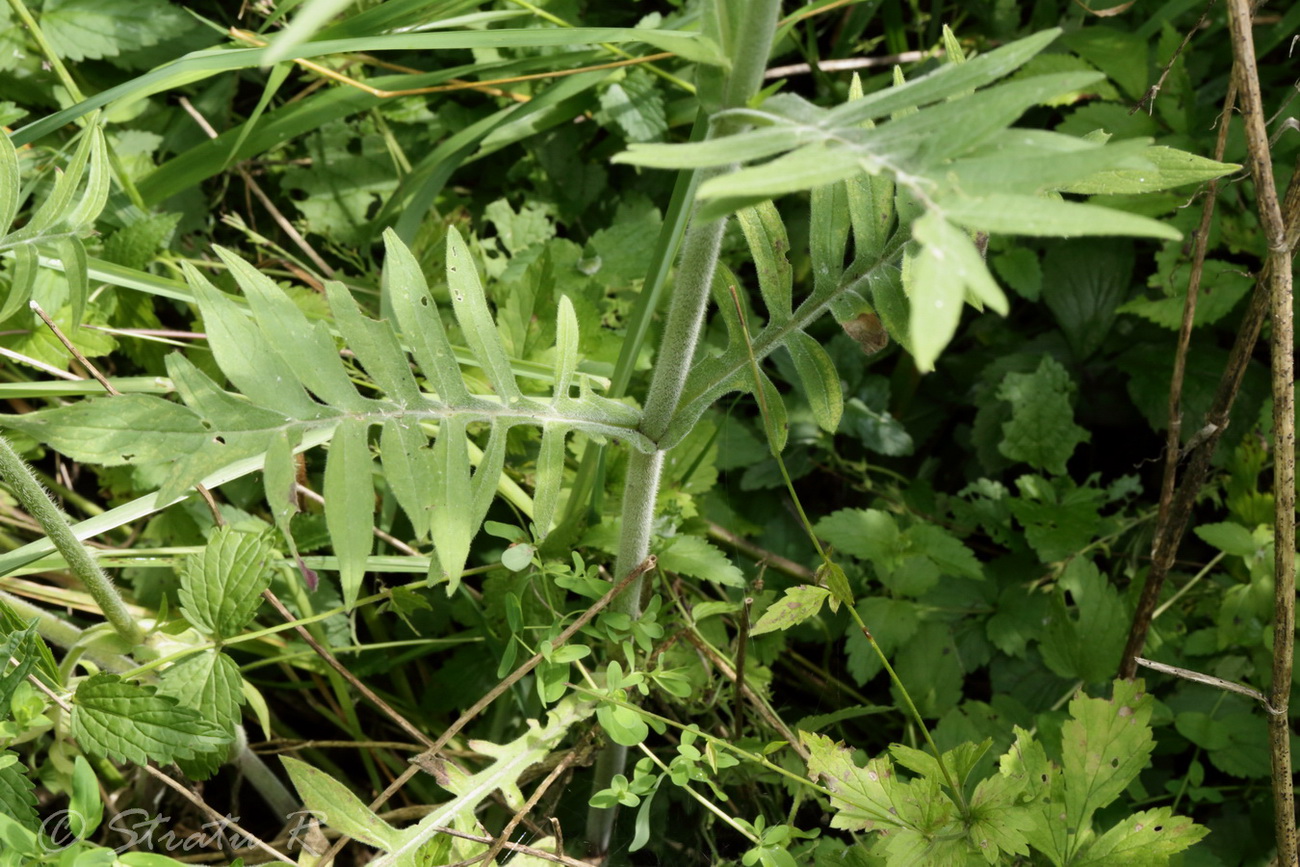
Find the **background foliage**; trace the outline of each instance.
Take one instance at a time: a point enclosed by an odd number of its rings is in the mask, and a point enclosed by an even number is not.
[[[68,803],[86,817],[176,797],[130,764],[178,762],[211,805],[269,841],[283,829],[249,806],[275,788],[241,763],[241,724],[255,753],[293,753],[281,776],[355,841],[340,860],[377,847],[394,863],[448,863],[485,854],[486,845],[434,834],[435,825],[495,838],[549,771],[558,774],[510,839],[555,855],[554,815],[575,858],[587,809],[618,806],[611,863],[1116,863],[1263,864],[1272,852],[1266,710],[1248,697],[1161,675],[1112,684],[1150,555],[1171,369],[1204,181],[1247,161],[1240,130],[1229,128],[1222,169],[1210,163],[1231,62],[1221,8],[1139,0],[1110,18],[1061,3],[785,3],[772,52],[769,89],[734,137],[705,141],[696,114],[734,46],[680,35],[711,24],[712,3],[436,2],[234,4],[49,0],[0,10],[0,228],[3,427],[121,588],[148,638],[136,646],[108,629],[37,523],[0,490],[0,586],[6,593],[0,696],[0,861],[37,857],[41,820]],[[1267,352],[1253,359],[1146,647],[1151,659],[1264,688],[1271,674],[1273,593]],[[630,466],[656,442],[639,428],[645,384],[666,353],[657,292],[691,177],[705,206],[729,213],[713,300],[654,506],[654,573],[641,612],[608,609],[559,639],[609,588]],[[1235,173],[1221,180],[1183,393],[1185,443],[1197,436],[1265,251],[1250,185]],[[1290,46],[1300,6],[1263,3],[1254,32],[1282,186],[1298,153]],[[503,677],[532,658],[535,665],[445,744],[450,763],[412,777],[378,821],[367,804]],[[969,77],[1029,43],[1021,63],[913,104],[902,85],[939,68]],[[108,398],[32,309],[33,299],[123,394]],[[605,775],[594,757],[609,740],[634,748],[622,773]],[[71,653],[51,655],[15,596],[55,613],[37,625]],[[106,825],[77,828],[82,854],[122,843]],[[194,830],[209,818],[179,798],[165,812]],[[316,649],[326,649],[393,712],[366,697]],[[799,318],[800,302],[821,292],[833,316]],[[830,61],[887,55],[897,60],[844,73]],[[712,179],[714,165],[775,160]],[[875,276],[841,292],[868,258]],[[835,566],[808,535],[791,490]],[[190,487],[212,488],[215,512]]]

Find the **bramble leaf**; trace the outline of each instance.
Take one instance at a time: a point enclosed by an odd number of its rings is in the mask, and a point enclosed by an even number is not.
[[[818,586],[805,584],[787,588],[783,596],[771,604],[750,630],[750,635],[755,636],[788,629],[818,614],[823,604],[831,596],[830,591]]]

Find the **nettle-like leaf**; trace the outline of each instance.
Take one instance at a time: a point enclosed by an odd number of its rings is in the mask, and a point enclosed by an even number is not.
[[[11,817],[24,827],[34,831],[38,826],[37,801],[34,792],[34,785],[24,772],[25,768],[18,758],[17,754],[7,751],[0,751],[0,813]]]
[[[201,553],[188,557],[181,575],[180,599],[183,613],[189,622],[204,632],[222,638],[236,636],[252,617],[261,602],[261,593],[269,585],[270,577],[268,569],[271,545],[265,536],[237,531],[224,526],[215,530]]]
[[[430,535],[435,550],[429,577],[456,589],[473,541],[501,481],[507,431],[520,423],[543,428],[543,463],[537,475],[535,523],[543,537],[554,514],[562,474],[563,440],[569,431],[616,438],[648,453],[656,446],[637,431],[641,415],[635,408],[593,393],[591,378],[578,372],[578,327],[570,302],[560,300],[551,397],[525,396],[489,309],[473,257],[454,227],[448,233],[446,278],[454,313],[470,352],[464,362],[480,369],[494,393],[474,394],[464,374],[418,262],[393,232],[388,233],[385,284],[395,321],[368,319],[342,284],[329,282],[325,290],[337,330],[366,376],[345,363],[327,323],[310,320],[285,292],[255,268],[228,251],[217,250],[248,302],[246,310],[192,268],[187,271],[216,362],[237,393],[228,392],[178,353],[168,357],[168,369],[183,405],[145,394],[96,399],[3,420],[3,424],[23,430],[77,460],[105,465],[133,463],[169,464],[170,474],[158,497],[174,497],[210,473],[250,457],[268,461],[267,490],[278,523],[283,529],[292,510],[292,453],[308,442],[330,442],[324,480],[325,518],[335,545],[346,604],[356,601],[372,543],[374,457],[376,449],[396,499],[418,532]],[[482,451],[469,437],[470,424],[490,424],[490,435]]]
[[[141,764],[151,760],[161,763],[193,758],[225,747],[231,739],[221,727],[204,719],[198,712],[179,706],[174,699],[157,694],[153,688],[126,682],[114,674],[97,674],[80,683],[74,695],[71,722],[73,735],[86,752]]]
[[[1035,372],[1026,374],[1008,373],[997,391],[998,397],[1012,405],[1012,419],[1002,424],[1003,440],[998,447],[1001,453],[1012,460],[1025,461],[1035,468],[1058,474],[1066,473],[1066,463],[1079,443],[1089,441],[1090,433],[1074,423],[1070,395],[1075,388],[1067,371],[1050,356],[1044,356]]]
[[[88,296],[87,257],[80,236],[88,232],[107,202],[110,174],[105,140],[96,115],[89,119],[77,149],[45,198],[20,229],[12,229],[20,208],[22,183],[17,153],[8,134],[0,135],[0,254],[13,254],[9,265],[3,301],[0,305],[0,323],[27,309],[39,267],[39,250],[43,247],[60,259],[70,290],[71,325],[80,325]]]
[[[1177,239],[1177,231],[1153,219],[1093,204],[1062,200],[1060,193],[1131,193],[1155,191],[1230,173],[1237,167],[1139,141],[1108,143],[1101,136],[1078,138],[1057,133],[1009,128],[1028,109],[1095,84],[1103,75],[1089,70],[1035,75],[999,82],[1041,52],[1060,32],[1050,29],[967,61],[950,63],[923,77],[823,110],[789,94],[769,98],[760,109],[735,109],[728,117],[750,127],[738,133],[688,144],[634,144],[615,161],[662,168],[683,169],[750,163],[702,183],[700,219],[718,218],[783,194],[813,190],[814,230],[810,236],[814,261],[820,244],[837,240],[834,220],[847,213],[853,224],[857,256],[871,260],[884,254],[893,211],[883,205],[895,189],[910,202],[915,225],[904,219],[904,238],[911,231],[901,286],[848,269],[852,277],[873,288],[867,297],[891,335],[911,350],[921,370],[929,370],[955,332],[964,303],[1005,313],[1007,306],[970,234],[990,232],[1043,236],[1130,235]],[[841,188],[845,182],[849,207],[832,210],[832,221],[818,224],[818,191]],[[840,322],[851,318],[840,300],[832,306]],[[740,218],[753,245],[753,221]],[[887,249],[893,260],[902,244]],[[824,275],[814,264],[815,280]]]

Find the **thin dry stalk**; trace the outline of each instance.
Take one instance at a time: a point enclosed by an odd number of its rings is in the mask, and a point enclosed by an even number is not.
[[[1274,442],[1275,552],[1274,575],[1275,584],[1274,657],[1269,732],[1278,862],[1287,866],[1296,864],[1296,832],[1288,708],[1292,678],[1295,619],[1295,480],[1294,329],[1291,288],[1291,261],[1287,228],[1274,182],[1271,154],[1261,96],[1248,0],[1228,0],[1228,16],[1235,59],[1234,74],[1238,89],[1261,224],[1268,244],[1267,279],[1262,285],[1269,297],[1272,318],[1271,343]]]

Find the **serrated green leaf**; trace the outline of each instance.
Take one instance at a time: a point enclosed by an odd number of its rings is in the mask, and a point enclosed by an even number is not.
[[[1249,529],[1241,525],[1229,522],[1206,524],[1196,527],[1193,532],[1205,542],[1228,554],[1251,559],[1259,554],[1260,546]]]
[[[24,772],[26,768],[19,762],[12,762],[0,768],[0,814],[9,817],[28,830],[35,831],[39,826],[36,798],[34,794],[34,785]],[[11,757],[17,760],[17,754],[7,751],[0,751],[0,757]]]
[[[1224,163],[1173,148],[1157,146],[1146,148],[1142,155],[1151,165],[1151,169],[1119,169],[1104,171],[1062,187],[1062,192],[1094,195],[1098,194],[1131,195],[1153,192],[1206,181],[1238,171],[1241,165]]]
[[[338,565],[344,605],[350,609],[356,601],[367,566],[366,562],[373,548],[374,509],[372,463],[368,440],[368,423],[363,419],[347,418],[339,425],[331,444],[324,477],[325,517]],[[450,503],[464,501],[446,500]]]
[[[1207,259],[1204,263],[1193,323],[1194,327],[1215,323],[1227,316],[1254,286],[1254,279],[1236,264],[1218,259]],[[1156,299],[1138,298],[1128,301],[1117,308],[1116,312],[1138,315],[1162,327],[1175,331],[1180,330],[1186,295],[1187,275],[1180,273],[1176,279],[1172,295]]]
[[[857,604],[857,610],[880,649],[887,656],[891,656],[913,638],[920,624],[918,604],[913,601],[873,595],[860,599]],[[858,628],[849,628],[846,637],[847,669],[858,685],[865,685],[883,669],[883,664],[867,637]]]
[[[1027,462],[1036,468],[1059,474],[1066,473],[1066,463],[1078,444],[1090,441],[1090,433],[1073,423],[1073,410],[1068,399],[1074,387],[1067,371],[1050,356],[1045,355],[1034,374],[1008,373],[997,391],[998,398],[1012,404],[1012,419],[1002,425],[1003,438],[998,451],[1012,460]]]
[[[325,822],[340,832],[363,843],[388,851],[397,849],[407,835],[393,827],[379,817],[343,784],[328,774],[294,758],[282,756],[281,760],[306,808],[323,817]]]
[[[1092,699],[1080,693],[1070,702],[1069,709],[1072,718],[1062,726],[1062,741],[1065,823],[1068,828],[1080,830],[1089,826],[1094,812],[1112,802],[1147,765],[1154,743],[1149,723],[1154,702],[1141,681],[1116,680],[1112,699]]]
[[[939,793],[938,786],[928,779],[911,783],[900,780],[888,758],[882,757],[870,760],[865,767],[857,767],[848,748],[824,736],[800,731],[799,737],[809,751],[808,768],[810,777],[820,780],[832,792],[831,807],[837,811],[830,822],[833,828],[868,831],[890,829],[913,830],[932,824],[952,809],[951,803]],[[932,811],[928,817],[922,814],[926,811]]]
[[[1087,359],[1101,347],[1109,334],[1120,302],[1130,291],[1134,261],[1133,244],[1127,240],[1107,239],[1080,239],[1052,246],[1044,257],[1042,265],[1042,297],[1068,340],[1075,357],[1080,360]]]
[[[180,759],[189,759],[224,748],[231,738],[217,726],[202,718],[197,712],[178,707],[174,699],[156,695],[151,688],[125,682],[115,675],[97,674],[79,683],[74,697],[71,720],[72,732],[81,747],[88,752],[138,764],[151,760],[164,764]]]
[[[164,671],[158,689],[158,694],[172,697],[183,707],[196,711],[204,718],[232,735],[241,718],[239,708],[243,704],[242,681],[238,666],[227,654],[215,649],[209,649],[186,657]]]
[[[943,214],[953,222],[968,228],[1003,234],[1064,237],[1088,235],[1108,236],[1125,235],[1181,240],[1181,233],[1169,225],[1149,218],[1095,205],[1027,195],[993,194],[984,196],[944,200],[942,208]]]
[[[204,632],[220,638],[234,637],[246,625],[261,604],[261,593],[269,584],[270,541],[263,535],[246,533],[223,526],[215,530],[201,553],[188,557],[181,575],[180,598],[183,612],[187,620]]]
[[[153,45],[172,37],[191,22],[177,8],[162,0],[48,0],[41,8],[40,24],[46,38],[60,57],[75,61],[113,57]]]
[[[602,114],[612,120],[622,131],[628,142],[652,142],[661,141],[669,126],[662,95],[650,74],[636,70],[622,80],[613,83],[599,96]]]
[[[802,331],[794,331],[789,335],[786,345],[818,425],[828,433],[835,433],[838,428],[843,409],[843,399],[839,375],[834,362],[818,342]]]
[[[903,552],[902,538],[894,517],[880,510],[843,509],[821,519],[814,528],[818,536],[828,542],[840,551],[870,562],[881,568],[890,569],[897,563]]]
[[[1167,864],[1172,856],[1189,848],[1208,834],[1209,829],[1193,822],[1190,818],[1174,815],[1170,808],[1163,807],[1141,811],[1125,818],[1084,848],[1071,862],[1072,867],[1156,867]]]
[[[787,589],[781,598],[772,603],[758,620],[750,627],[750,635],[755,636],[791,628],[818,614],[823,604],[831,596],[830,591],[814,585],[797,585]]]
[[[728,586],[740,587],[745,585],[744,575],[725,553],[704,539],[696,536],[684,535],[672,538],[658,553],[658,564],[661,569],[712,581]]]

